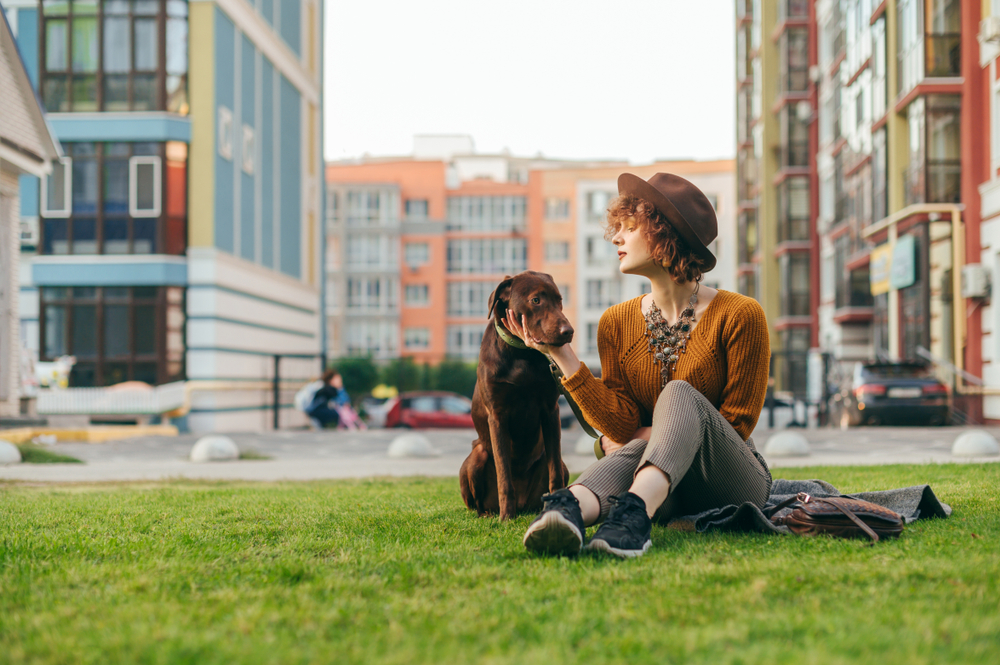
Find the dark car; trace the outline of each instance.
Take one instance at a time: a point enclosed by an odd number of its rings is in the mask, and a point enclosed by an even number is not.
[[[404,393],[386,403],[385,427],[420,428],[473,428],[471,412],[472,401],[460,394],[443,391],[417,391]]]
[[[834,417],[839,412],[839,423],[842,428],[861,425],[899,424],[947,425],[951,418],[951,399],[948,387],[932,373],[927,365],[911,362],[857,364],[851,383],[833,397]]]

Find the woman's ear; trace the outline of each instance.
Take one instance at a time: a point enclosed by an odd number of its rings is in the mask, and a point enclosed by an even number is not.
[[[510,276],[505,276],[488,298],[488,318],[495,315],[497,318],[501,318],[505,315],[509,300],[511,287],[514,277]]]

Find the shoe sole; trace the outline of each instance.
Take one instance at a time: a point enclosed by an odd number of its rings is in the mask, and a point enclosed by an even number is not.
[[[636,558],[643,555],[647,551],[651,545],[651,540],[649,539],[644,543],[641,549],[621,549],[613,547],[603,539],[592,540],[587,544],[586,549],[599,551],[611,554],[621,558]]]
[[[524,546],[531,552],[553,554],[568,556],[579,554],[583,544],[583,535],[576,525],[557,512],[551,511],[543,515],[528,528],[523,540]]]

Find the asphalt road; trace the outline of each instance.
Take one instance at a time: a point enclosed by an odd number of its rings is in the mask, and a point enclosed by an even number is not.
[[[475,436],[473,430],[428,430],[423,432],[439,455],[422,458],[390,458],[387,453],[391,441],[403,432],[396,430],[371,430],[364,432],[344,432],[327,430],[228,434],[243,452],[254,452],[270,459],[204,463],[193,463],[187,458],[198,436],[149,437],[98,444],[58,443],[47,448],[83,460],[86,464],[27,464],[0,466],[0,479],[41,482],[81,482],[155,480],[174,478],[277,481],[388,476],[456,476]],[[810,456],[785,458],[767,457],[765,445],[772,432],[759,429],[753,437],[772,468],[820,465],[870,465],[904,463],[942,463],[974,461],[1000,461],[1000,457],[970,460],[951,457],[951,444],[965,428],[877,427],[842,431],[838,429],[782,430],[802,434],[810,442]],[[577,427],[563,432],[564,459],[572,472],[580,472],[595,461],[593,455],[577,455],[574,450],[581,433]],[[1000,428],[984,428],[999,440]]]

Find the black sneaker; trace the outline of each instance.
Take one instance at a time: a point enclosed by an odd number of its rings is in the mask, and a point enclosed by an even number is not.
[[[607,518],[595,533],[587,545],[587,549],[607,552],[622,558],[631,558],[643,555],[651,544],[651,520],[647,514],[645,503],[640,497],[630,492],[623,495],[609,498],[613,505]]]
[[[523,541],[526,548],[531,552],[569,556],[578,554],[582,548],[585,528],[578,500],[568,489],[561,489],[555,492],[543,496],[543,510],[527,529]]]

